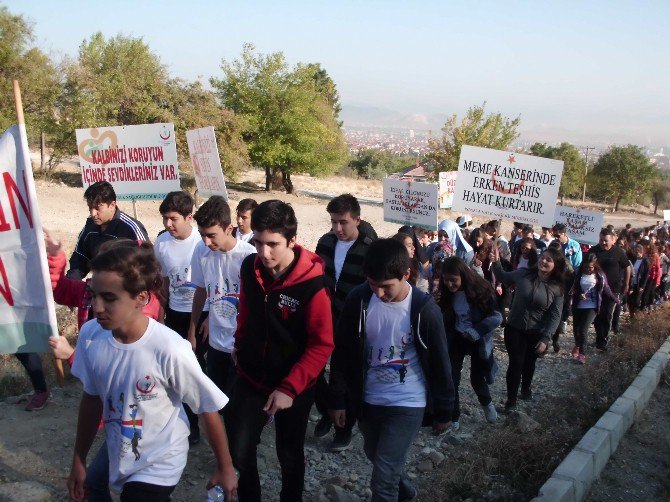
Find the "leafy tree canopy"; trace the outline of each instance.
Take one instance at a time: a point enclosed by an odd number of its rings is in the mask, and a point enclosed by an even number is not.
[[[559,196],[578,196],[582,190],[585,179],[586,162],[582,157],[580,152],[574,145],[564,142],[558,147],[547,146],[546,144],[536,143],[532,146],[530,150],[533,155],[546,158],[558,160],[562,160],[564,164],[560,187],[559,188]]]

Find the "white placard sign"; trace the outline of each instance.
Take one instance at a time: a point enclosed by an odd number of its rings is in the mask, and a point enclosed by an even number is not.
[[[493,219],[502,219],[549,227],[553,226],[556,203],[563,169],[563,161],[484,148],[464,145],[461,150],[452,210],[472,214],[486,216]]]
[[[438,208],[438,185],[424,182],[416,182],[404,179],[390,178],[385,178],[383,182],[384,211],[384,221],[392,222],[404,225],[419,226],[429,230],[437,230]]]
[[[457,175],[457,171],[452,171],[450,172],[439,172],[439,207],[443,209],[451,208],[453,203],[453,198]]]
[[[199,194],[205,197],[216,195],[222,196],[227,200],[228,196],[216,141],[215,131],[213,126],[186,131],[187,142],[194,171],[194,175]]]
[[[664,221],[670,221],[670,210],[663,210],[663,215]]]
[[[0,353],[45,352],[49,350],[48,339],[50,335],[58,335],[55,308],[49,276],[42,228],[30,162],[25,125],[11,127],[0,138],[0,233],[0,329]]]
[[[579,242],[594,245],[599,242],[599,235],[604,223],[604,213],[595,211],[589,211],[563,206],[557,205],[554,219],[555,223],[561,223],[566,225],[567,235],[571,238]]]
[[[97,181],[106,181],[112,183],[118,200],[162,199],[170,192],[180,190],[180,185],[174,128],[173,123],[158,123],[141,125],[76,129],[76,137],[84,189]]]

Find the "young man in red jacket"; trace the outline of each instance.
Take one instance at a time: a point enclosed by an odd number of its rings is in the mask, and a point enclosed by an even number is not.
[[[240,304],[233,356],[236,362],[238,376],[233,388],[227,422],[230,428],[231,450],[234,464],[240,473],[238,495],[241,502],[262,500],[256,458],[256,449],[265,425],[274,421],[276,429],[276,447],[282,475],[281,501],[302,500],[305,465],[303,446],[310,409],[314,401],[314,386],[317,377],[324,367],[334,347],[330,298],[324,286],[324,266],[320,257],[296,244],[297,221],[292,207],[278,199],[262,202],[252,213],[251,227],[254,232],[253,242],[258,254],[249,256],[242,263]]]

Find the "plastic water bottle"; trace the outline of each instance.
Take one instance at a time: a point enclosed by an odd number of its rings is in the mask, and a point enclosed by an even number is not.
[[[222,487],[215,485],[207,491],[207,497],[206,502],[222,502],[226,500],[225,493]]]

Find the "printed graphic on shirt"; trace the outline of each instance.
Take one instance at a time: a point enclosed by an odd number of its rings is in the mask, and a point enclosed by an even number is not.
[[[216,283],[207,283],[206,289],[210,304],[210,310],[213,310],[219,317],[229,319],[235,319],[238,313],[240,287],[239,283],[231,283],[228,278],[224,278],[222,284]]]
[[[300,304],[299,300],[296,299],[281,293],[279,297],[278,307],[281,313],[281,318],[284,320],[288,319],[289,315],[296,312]]]
[[[386,347],[377,347],[370,345],[368,353],[368,367],[369,377],[372,377],[376,382],[393,383],[405,383],[405,378],[408,372],[409,360],[407,352],[407,346],[413,342],[413,336],[411,331],[401,337],[399,348],[394,345]]]
[[[143,422],[142,418],[138,418],[139,406],[134,402],[126,406],[124,393],[121,393],[119,397],[115,400],[111,395],[107,396],[107,416],[104,421],[106,425],[116,425],[119,427],[120,451],[122,456],[129,452],[133,454],[136,462],[141,458],[140,447],[140,441],[142,437],[142,432]],[[151,393],[156,384],[153,381],[153,387],[140,391]],[[127,411],[128,419],[123,419],[124,411]]]
[[[174,296],[179,301],[185,301],[192,302],[195,291],[196,285],[188,279],[190,278],[189,270],[189,266],[185,267],[174,267],[169,270],[168,274],[170,285],[170,297]]]

